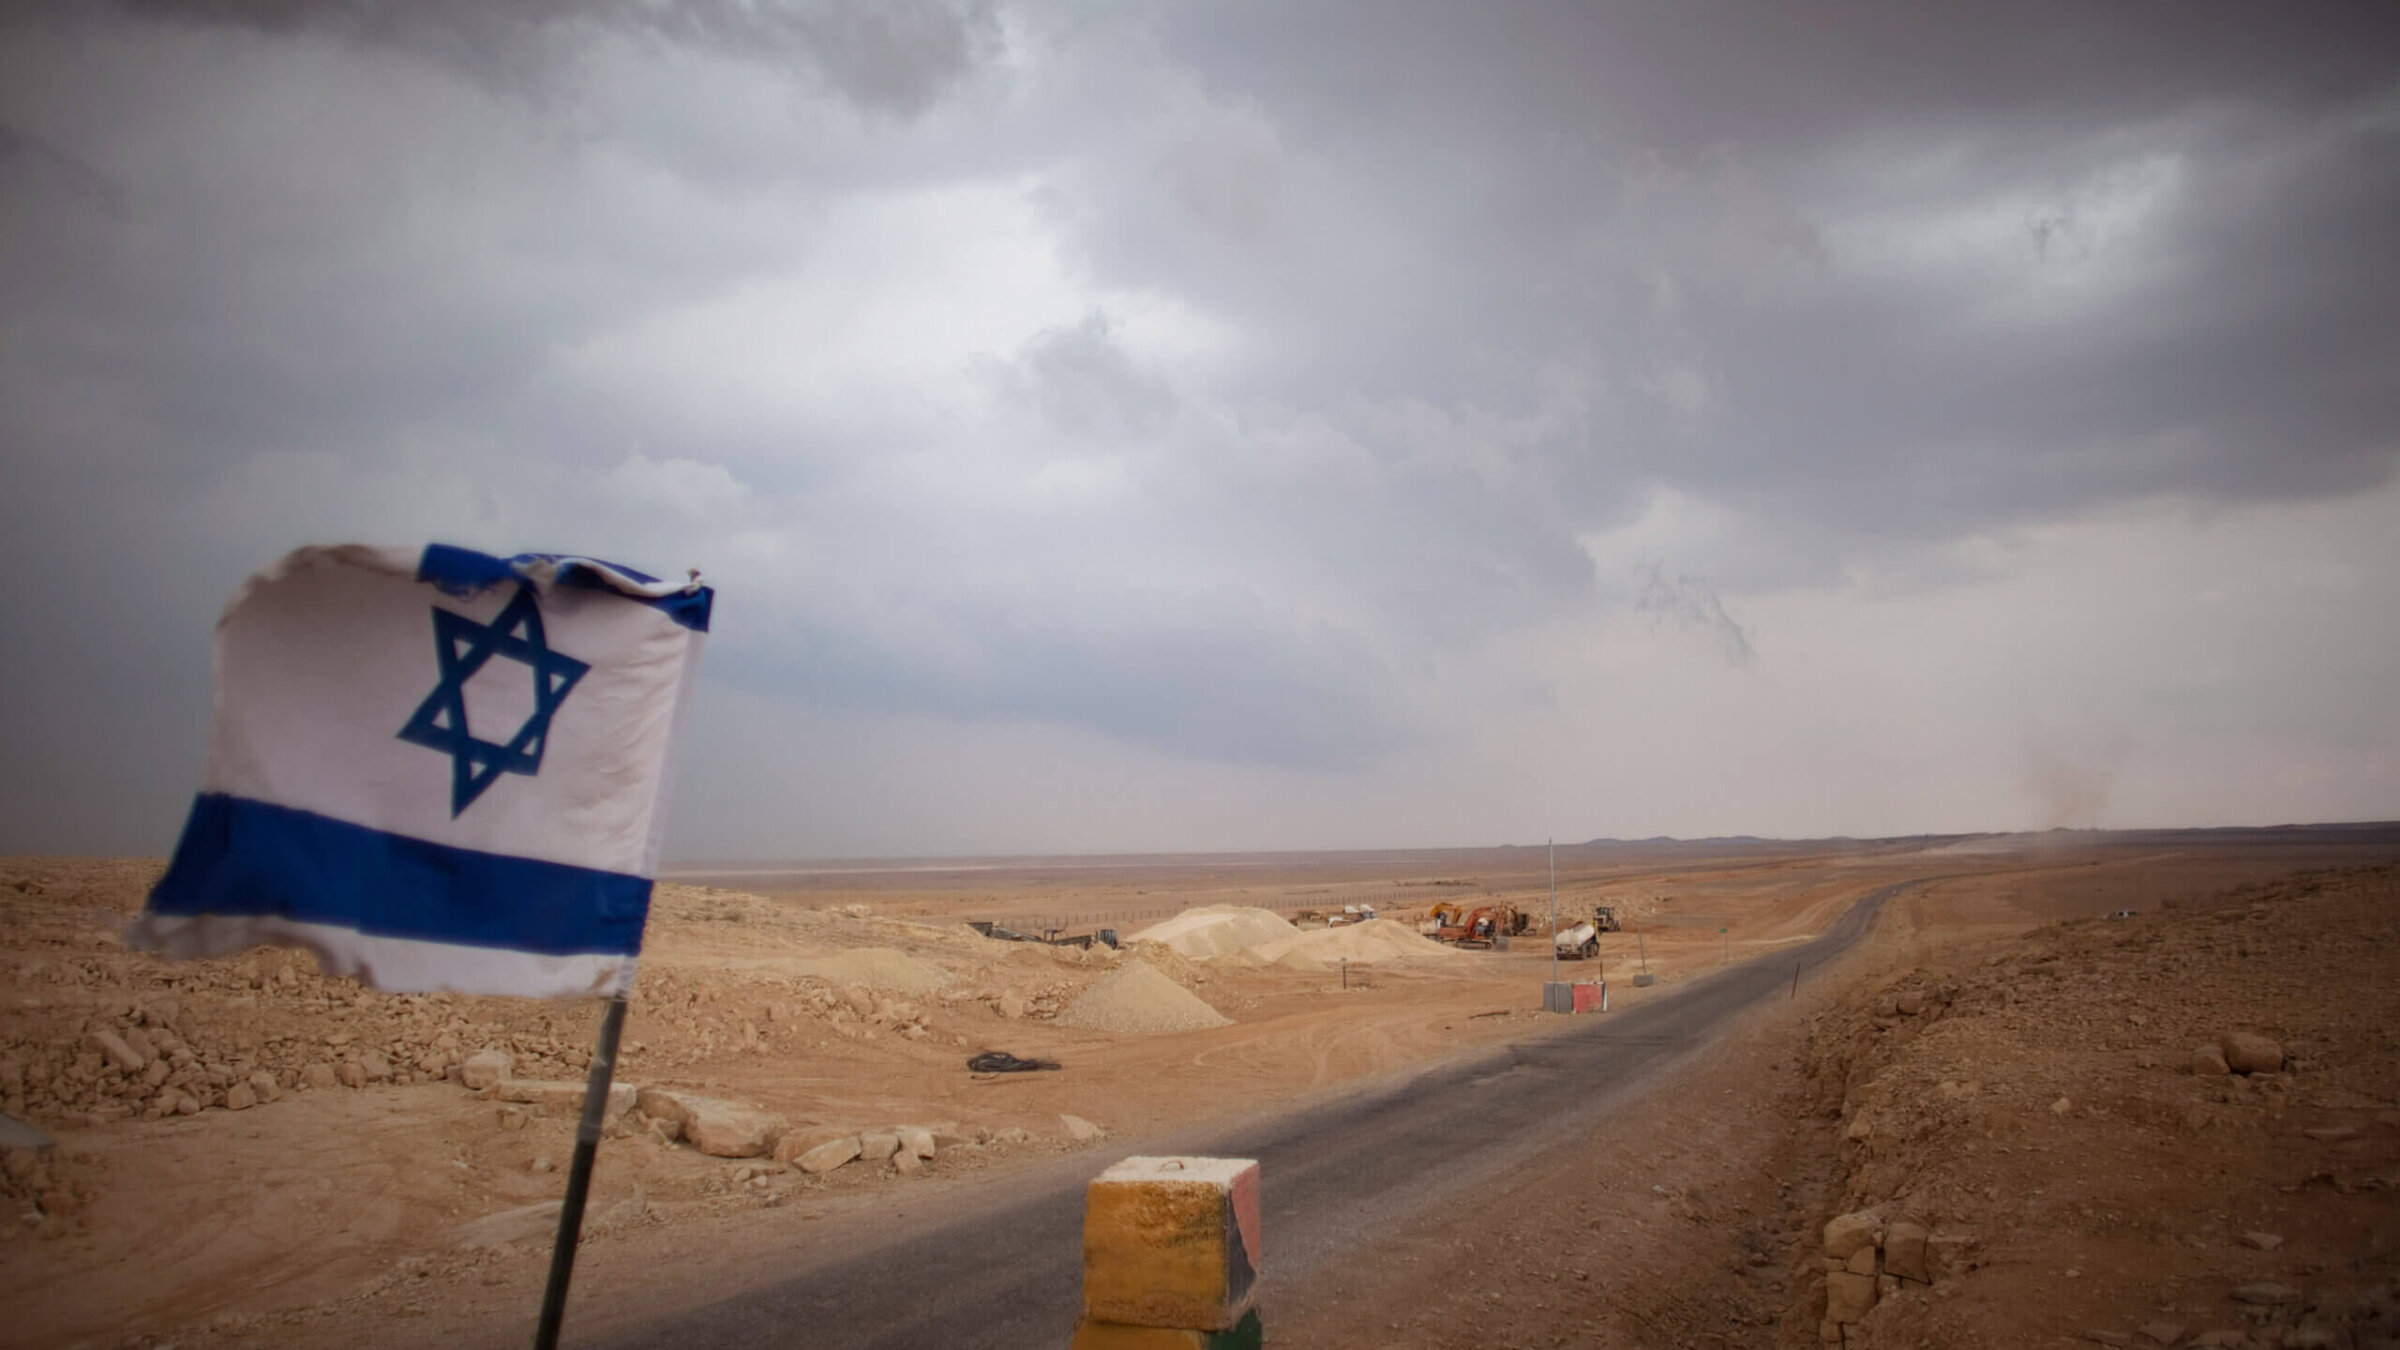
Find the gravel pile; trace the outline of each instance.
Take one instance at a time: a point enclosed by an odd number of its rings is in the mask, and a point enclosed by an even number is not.
[[[1056,1016],[1057,1024],[1086,1029],[1125,1033],[1152,1033],[1197,1030],[1229,1025],[1231,1020],[1154,968],[1133,960],[1091,987]]]

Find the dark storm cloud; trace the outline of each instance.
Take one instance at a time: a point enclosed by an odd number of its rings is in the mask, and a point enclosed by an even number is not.
[[[1761,504],[1794,501],[1846,532],[1931,537],[2169,490],[2235,499],[2350,491],[2390,471],[2400,391],[2373,373],[2400,367],[2400,272],[2376,261],[2400,227],[2400,23],[2372,7],[2326,5],[2267,13],[2245,5],[1931,7],[1675,4],[1379,8],[1374,23],[1303,6],[1178,12],[1168,44],[1216,94],[1277,128],[1285,179],[1314,179],[1340,202],[1273,257],[1198,266],[1133,211],[1100,215],[1094,256],[1122,274],[1193,287],[1287,339],[1255,379],[1283,395],[1309,385],[1506,401],[1543,360],[1584,358],[1654,396],[1620,401],[1556,446],[1565,485],[1596,511],[1634,479],[1654,477]],[[1907,243],[1853,228],[1864,217],[1902,226],[1976,211],[2001,218],[1975,256],[1899,272],[1888,254]],[[2076,286],[2076,273],[2116,290],[2099,303],[2004,316],[2028,285]],[[2171,196],[2139,230],[2110,236],[2111,190]]]
[[[271,33],[328,33],[354,42],[395,45],[499,80],[517,78],[569,47],[580,29],[636,33],[663,44],[756,60],[787,61],[861,108],[903,117],[918,114],[995,53],[1000,36],[992,0],[809,0],[783,5],[746,3],[742,0],[521,0],[496,5],[469,0],[414,0],[402,4],[316,3],[311,0],[118,0],[131,14],[172,21],[247,27]]]
[[[302,539],[401,531],[511,547],[583,545],[706,564],[726,587],[725,678],[814,709],[1075,727],[1188,758],[1340,768],[1455,735],[1476,706],[1527,687],[1491,651],[1627,610],[1706,635],[1743,680],[1775,665],[1743,606],[1878,565],[1937,579],[1941,545],[2166,497],[2227,504],[2334,497],[2387,481],[2400,445],[2400,331],[2400,44],[2387,9],[2350,5],[1167,4],[1095,8],[861,1],[380,5],[130,1],[15,12],[0,24],[0,383],[10,464],[0,557],[77,576],[86,596],[0,731],[64,748],[136,719],[154,743],[195,703],[206,614],[243,569]],[[117,767],[38,805],[48,819],[100,821],[126,790],[170,800]],[[82,692],[147,669],[162,692],[126,707]],[[16,591],[0,621],[37,623],[51,602]],[[1659,523],[1662,502],[1708,515],[1707,530]]]

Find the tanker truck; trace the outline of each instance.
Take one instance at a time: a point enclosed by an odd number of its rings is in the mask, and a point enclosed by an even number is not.
[[[1587,959],[1598,955],[1600,932],[1619,931],[1620,925],[1613,907],[1601,906],[1595,908],[1592,918],[1575,924],[1553,935],[1554,951],[1562,959]]]

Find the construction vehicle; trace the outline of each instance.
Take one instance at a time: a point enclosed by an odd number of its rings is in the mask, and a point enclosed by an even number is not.
[[[1613,907],[1597,906],[1591,919],[1579,922],[1555,934],[1553,938],[1554,952],[1561,959],[1587,959],[1598,956],[1599,936],[1602,932],[1620,931],[1621,926]]]
[[[1439,941],[1450,942],[1462,947],[1493,947],[1501,945],[1507,937],[1525,933],[1533,926],[1531,916],[1513,906],[1493,905],[1480,907],[1457,916],[1455,922],[1444,924],[1432,935]]]
[[[1440,937],[1443,929],[1460,925],[1464,915],[1464,909],[1460,904],[1450,901],[1442,901],[1433,906],[1428,917],[1419,927],[1420,934],[1440,940],[1451,940]]]

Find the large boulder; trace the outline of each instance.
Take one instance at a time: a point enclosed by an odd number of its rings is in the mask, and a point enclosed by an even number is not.
[[[714,1098],[686,1097],[681,1100],[686,1112],[683,1135],[700,1152],[715,1157],[742,1158],[770,1155],[784,1125],[779,1117],[758,1108]]]
[[[2281,1071],[2284,1058],[2283,1048],[2275,1039],[2250,1033],[2236,1032],[2225,1036],[2220,1043],[2225,1062],[2232,1071],[2243,1073],[2272,1073]]]

